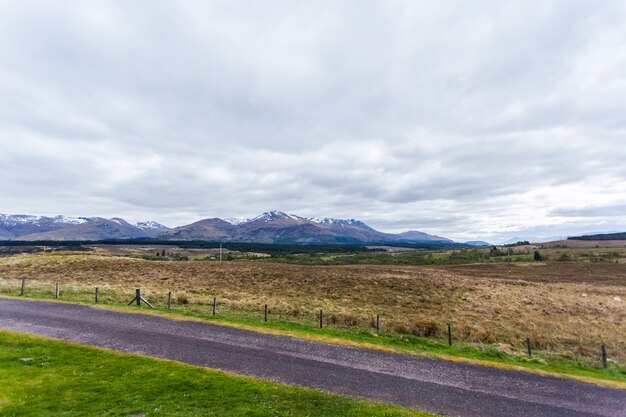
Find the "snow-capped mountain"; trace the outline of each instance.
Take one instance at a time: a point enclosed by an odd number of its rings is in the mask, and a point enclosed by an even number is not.
[[[83,217],[73,217],[60,215],[53,218],[55,223],[74,224],[81,224],[85,223],[89,221],[89,218]]]
[[[390,234],[381,232],[356,219],[338,219],[323,217],[313,217],[307,218],[278,211],[269,211],[250,219],[216,218],[202,220],[189,225],[175,228],[159,236],[166,239],[254,242],[261,243],[343,243],[440,242],[453,243],[448,239],[420,232],[412,231],[401,234]]]
[[[0,240],[93,240],[143,238],[155,238],[167,240],[187,240],[230,241],[264,243],[395,243],[429,242],[452,243],[452,240],[416,231],[411,231],[398,234],[383,233],[356,219],[337,219],[325,217],[313,217],[307,218],[278,211],[269,211],[250,219],[224,218],[209,218],[171,229],[155,221],[147,221],[131,224],[121,218],[79,217],[58,216],[0,215]]]
[[[303,218],[292,214],[288,214],[280,211],[272,211],[266,212],[250,220],[245,223],[254,222],[262,222],[267,223],[275,221],[286,220],[297,220],[295,221],[307,220]]]
[[[120,218],[107,219],[98,217],[73,217],[60,215],[51,217],[43,216],[19,215],[12,215],[0,214],[0,239],[11,240],[90,240],[117,239],[147,237],[154,237],[168,230],[168,228],[155,222],[143,222],[133,225]]]
[[[221,219],[228,223],[232,225],[237,225],[245,223],[249,221],[251,219],[245,219],[229,217],[227,218]]]
[[[154,221],[144,221],[140,222],[134,224],[134,226],[140,229],[145,232],[148,237],[155,237],[162,233],[163,233],[171,229],[170,228],[159,223]]]
[[[324,217],[314,217],[306,219],[314,223],[331,226],[340,227],[354,227],[361,228],[367,230],[374,230],[366,224],[358,220],[354,219],[340,219]]]
[[[143,222],[138,222],[134,224],[137,227],[143,229],[155,229],[168,228],[155,221],[145,221]]]

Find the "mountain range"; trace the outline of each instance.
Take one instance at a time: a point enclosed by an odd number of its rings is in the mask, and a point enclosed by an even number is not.
[[[418,231],[409,231],[397,234],[386,233],[378,231],[358,220],[314,217],[306,218],[278,211],[269,211],[251,219],[222,218],[209,218],[179,227],[169,228],[156,222],[148,221],[132,224],[120,218],[82,217],[55,216],[9,215],[0,214],[0,240],[20,240],[24,241],[47,240],[59,241],[151,238],[182,241],[187,240],[222,241],[262,243],[307,244],[374,243],[454,243],[452,240]]]

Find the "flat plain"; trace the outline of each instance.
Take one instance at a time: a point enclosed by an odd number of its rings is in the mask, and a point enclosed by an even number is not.
[[[148,300],[161,306],[167,303],[167,292],[172,291],[175,308],[211,315],[213,299],[217,297],[219,314],[261,319],[264,304],[268,304],[270,320],[302,323],[315,326],[323,309],[325,326],[373,332],[376,315],[381,314],[381,331],[446,340],[447,324],[451,325],[454,340],[501,351],[506,354],[525,355],[527,337],[536,352],[592,366],[597,366],[600,343],[606,344],[611,364],[622,367],[626,362],[626,267],[623,263],[546,262],[523,262],[425,266],[373,265],[310,266],[274,262],[237,260],[229,262],[183,261],[155,261],[103,254],[60,252],[11,256],[0,259],[0,293],[11,294],[18,292],[21,278],[27,278],[27,292],[49,297],[54,295],[55,282],[61,285],[63,299],[88,301],[92,299],[94,288],[99,287],[101,302],[122,303],[131,300],[135,288],[141,288]]]

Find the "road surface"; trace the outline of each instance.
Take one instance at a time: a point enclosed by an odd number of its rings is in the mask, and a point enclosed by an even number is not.
[[[599,387],[594,385],[518,372],[512,372],[466,364],[435,360],[362,349],[304,341],[288,337],[268,335],[205,323],[171,320],[157,316],[123,313],[70,304],[5,298],[0,298],[0,328],[51,337],[114,350],[174,360],[194,365],[291,384],[310,387],[344,395],[368,399],[450,416],[484,417],[497,416],[513,417],[518,416],[593,416],[626,417],[626,391]]]

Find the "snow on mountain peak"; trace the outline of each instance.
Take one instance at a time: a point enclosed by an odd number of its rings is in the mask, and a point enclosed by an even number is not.
[[[139,222],[135,223],[135,226],[141,229],[162,229],[166,227],[157,222],[153,221],[142,221],[144,222]]]
[[[86,223],[88,220],[88,218],[80,217],[72,217],[63,215],[59,215],[54,217],[54,223],[56,223],[74,224],[74,225]]]
[[[259,221],[268,222],[273,220],[284,219],[303,220],[303,218],[292,214],[288,214],[280,211],[273,210],[273,211],[266,212],[252,219],[251,221]]]
[[[229,217],[227,218],[223,218],[224,221],[232,225],[238,225],[246,223],[250,221],[249,219],[246,219]]]
[[[315,223],[328,225],[351,226],[363,225],[362,223],[355,219],[340,219],[325,217],[313,217],[306,219]]]
[[[18,223],[28,223],[35,222],[41,219],[42,217],[43,216],[21,215],[1,215],[0,218],[4,221]]]
[[[12,215],[0,214],[0,221],[6,222],[14,225],[19,224],[32,224],[55,223],[76,225],[86,223],[90,219],[85,217],[74,217],[62,215],[59,215],[52,217],[29,215]]]

